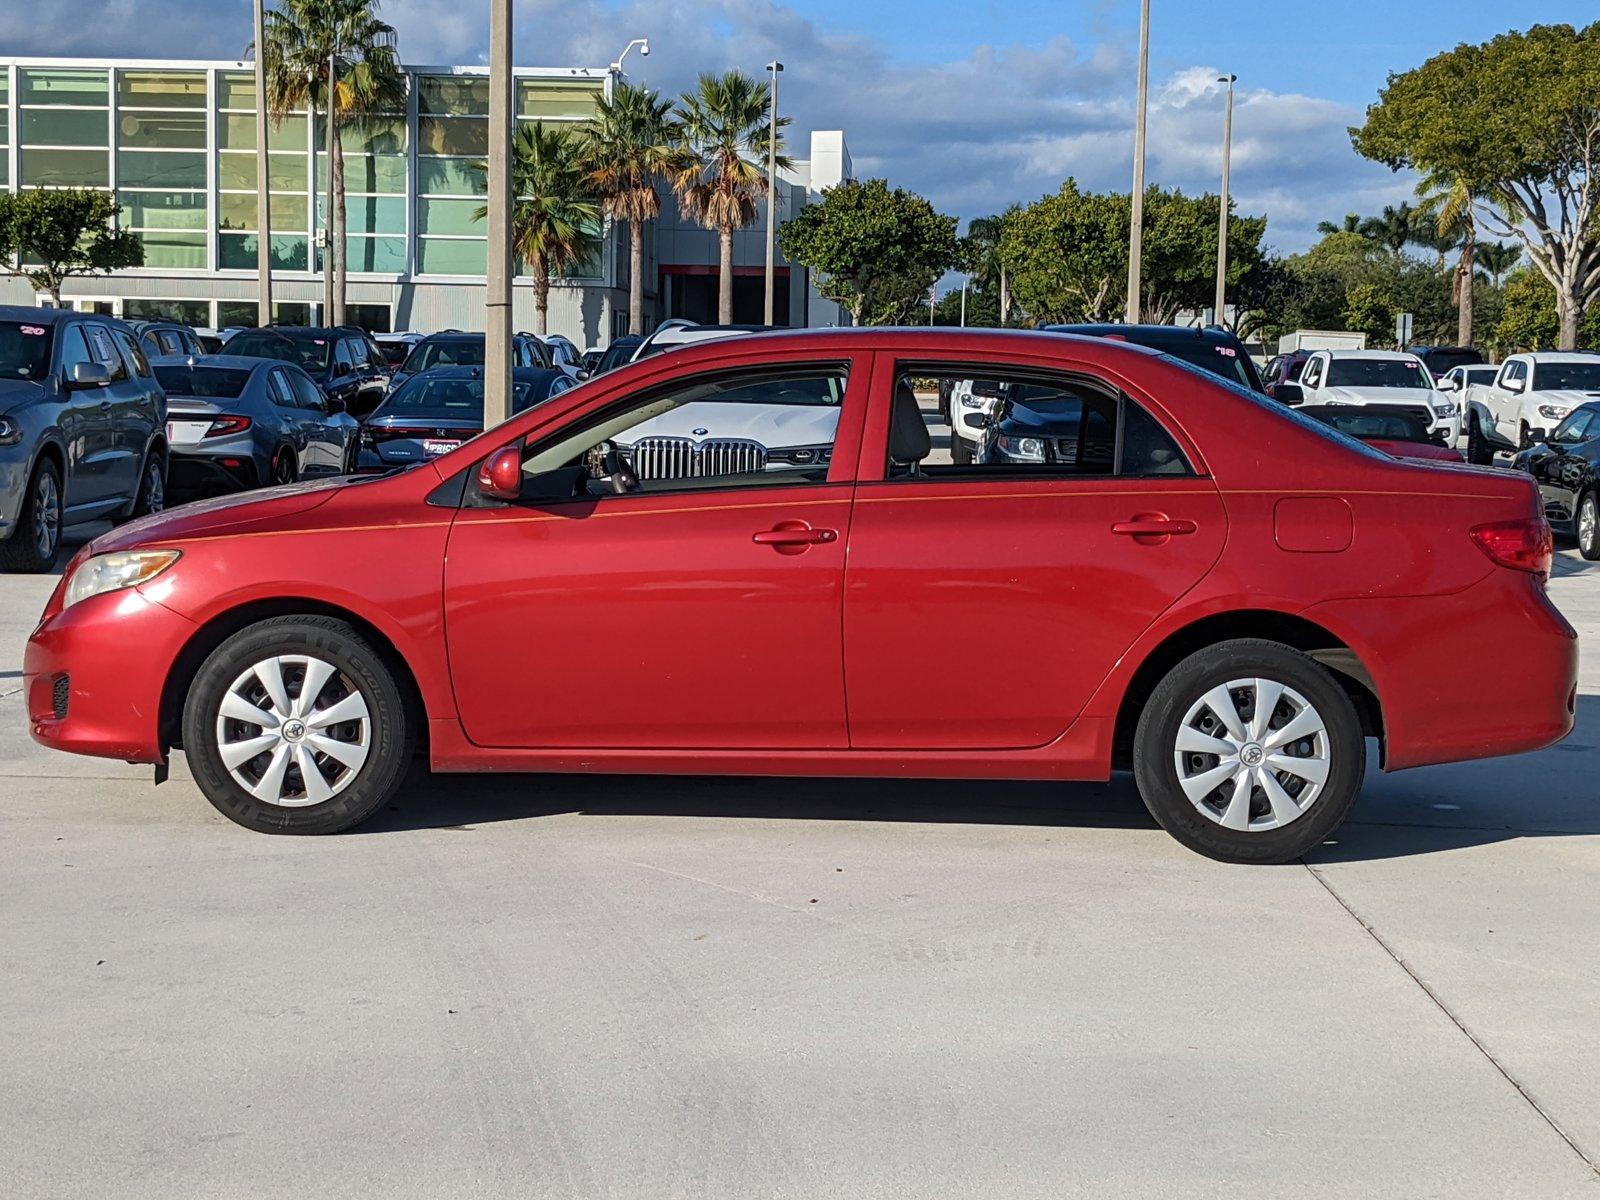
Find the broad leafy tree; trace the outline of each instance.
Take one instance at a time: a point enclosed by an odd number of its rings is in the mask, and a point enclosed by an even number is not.
[[[671,116],[672,101],[660,99],[659,93],[619,81],[611,97],[600,101],[595,116],[583,129],[582,154],[593,188],[609,218],[628,223],[630,238],[629,330],[636,334],[643,333],[644,227],[660,215],[660,199],[656,184],[670,179],[685,167],[684,152],[678,144],[678,130]]]
[[[292,111],[312,104],[324,121],[331,110],[334,136],[331,169],[335,208],[327,223],[334,280],[332,324],[345,321],[347,221],[343,138],[345,127],[365,128],[384,114],[404,113],[406,105],[405,81],[396,50],[394,29],[377,16],[378,0],[282,0],[278,8],[265,11],[267,103],[271,117],[279,123]],[[334,79],[330,97],[329,60],[333,63]]]
[[[732,322],[733,294],[733,234],[754,222],[767,189],[766,164],[770,139],[778,138],[777,165],[787,167],[790,161],[782,152],[782,130],[790,120],[780,116],[777,131],[771,128],[768,85],[735,70],[721,75],[701,74],[695,88],[681,95],[675,114],[687,160],[674,173],[673,186],[684,212],[692,221],[717,234],[719,245],[719,322]]]
[[[890,188],[882,178],[863,181],[848,180],[826,191],[821,202],[808,206],[782,227],[779,243],[786,258],[812,269],[819,293],[849,309],[854,325],[903,322],[941,275],[959,262],[955,218],[937,213],[927,200],[904,189]]]
[[[108,193],[90,190],[65,189],[0,192],[0,270],[28,279],[36,289],[47,292],[58,307],[61,302],[61,287],[68,277],[100,275],[144,265],[144,249],[137,236],[117,227],[120,208]]]
[[[1600,292],[1600,48],[1600,21],[1582,29],[1566,25],[1536,26],[1524,32],[1509,32],[1480,45],[1464,44],[1433,57],[1418,68],[1392,76],[1351,137],[1359,153],[1397,169],[1408,168],[1461,181],[1473,195],[1479,229],[1520,242],[1531,264],[1555,288],[1559,348],[1574,348],[1583,314]]]
[[[512,148],[512,183],[514,194],[512,221],[512,247],[528,268],[535,297],[536,334],[546,334],[551,274],[562,274],[588,259],[597,249],[595,230],[601,218],[601,205],[594,197],[592,179],[585,162],[581,135],[570,127],[523,121],[514,138]],[[478,207],[474,219],[487,221],[488,206]]]
[[[1505,284],[1503,309],[1495,330],[1495,340],[1501,353],[1549,349],[1561,334],[1555,291],[1544,277],[1536,271],[1524,268],[1512,272]],[[1577,338],[1579,346],[1586,348],[1600,348],[1600,304],[1591,308],[1580,323]]]

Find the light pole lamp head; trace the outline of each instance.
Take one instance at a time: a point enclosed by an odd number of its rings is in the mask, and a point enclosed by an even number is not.
[[[774,60],[766,65],[766,70],[775,75],[784,71],[784,64],[780,61]]]
[[[1237,80],[1237,75],[1231,74],[1219,76],[1216,81],[1227,84],[1231,87]]]

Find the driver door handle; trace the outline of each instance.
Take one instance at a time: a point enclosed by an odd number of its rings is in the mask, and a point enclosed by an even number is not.
[[[1198,527],[1194,521],[1185,519],[1171,519],[1159,514],[1141,515],[1129,520],[1115,523],[1110,528],[1114,534],[1139,537],[1187,535],[1195,533]]]
[[[752,539],[755,544],[779,547],[802,547],[811,545],[831,543],[837,539],[837,530],[822,528],[812,528],[804,522],[796,521],[780,522],[772,529],[754,533]]]

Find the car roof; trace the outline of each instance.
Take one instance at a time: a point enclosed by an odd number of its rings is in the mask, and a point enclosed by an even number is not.
[[[1595,358],[1595,353],[1584,351],[1538,351],[1518,354],[1510,357],[1526,359],[1537,363],[1592,363]]]
[[[412,382],[421,379],[482,378],[485,369],[480,365],[454,365],[430,368],[412,375],[403,386],[409,386]],[[565,377],[565,372],[539,367],[513,367],[512,372],[514,381],[535,382],[544,377]]]
[[[1332,359],[1349,360],[1356,360],[1360,359],[1411,362],[1420,362],[1416,354],[1406,351],[1373,350],[1325,349],[1315,352],[1327,355]]]
[[[190,366],[200,368],[216,368],[254,371],[267,369],[273,366],[296,366],[279,360],[223,354],[208,355],[184,355],[150,356],[148,360],[152,366]]]
[[[1137,344],[1154,345],[1199,340],[1230,344],[1237,342],[1237,337],[1227,330],[1211,327],[1150,324],[1107,323],[1072,323],[1043,325],[1040,329],[1053,333],[1065,333],[1127,341]]]

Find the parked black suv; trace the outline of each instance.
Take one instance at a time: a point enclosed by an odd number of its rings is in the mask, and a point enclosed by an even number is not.
[[[175,357],[198,356],[207,352],[192,329],[177,322],[161,321],[131,321],[127,323],[138,339],[141,348],[148,357]]]
[[[50,569],[56,559],[63,528],[73,523],[142,515],[164,507],[167,454],[165,397],[130,327],[112,318],[66,310],[0,306],[0,570],[38,572]]]
[[[1481,365],[1486,361],[1482,353],[1473,347],[1441,346],[1408,346],[1408,352],[1417,356],[1437,382],[1457,366]]]
[[[1067,324],[1042,326],[1046,331],[1117,339],[1159,350],[1255,392],[1265,393],[1255,366],[1242,343],[1232,332],[1216,327],[1188,327],[1157,325],[1106,324]]]
[[[330,399],[340,400],[351,415],[359,419],[371,413],[383,400],[389,385],[389,372],[386,360],[370,334],[356,326],[343,326],[334,328],[271,326],[264,328],[243,330],[226,341],[226,353],[231,356],[273,359],[293,363],[307,372]]]

